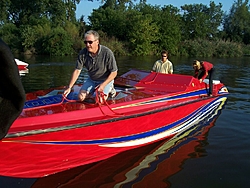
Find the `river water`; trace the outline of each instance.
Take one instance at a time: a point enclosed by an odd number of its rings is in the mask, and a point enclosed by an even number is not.
[[[219,80],[225,84],[230,92],[227,103],[219,116],[207,125],[192,131],[188,134],[176,140],[166,140],[137,149],[122,153],[107,160],[92,164],[71,169],[67,171],[46,177],[37,179],[31,179],[4,177],[0,177],[0,188],[52,188],[56,187],[65,188],[117,187],[154,187],[159,188],[163,187],[182,188],[219,188],[223,187],[232,188],[246,188],[250,186],[249,173],[250,175],[250,61],[250,57],[239,58],[221,59],[215,58],[199,59],[210,61],[215,65],[216,71],[216,75],[215,79]],[[35,56],[31,57],[19,57],[20,60],[29,63],[28,71],[22,74],[21,78],[26,92],[49,88],[68,84],[72,72],[74,68],[76,57],[50,57]],[[159,57],[117,57],[117,61],[119,69],[119,76],[132,68],[146,70],[150,70],[154,62]],[[193,58],[177,58],[170,58],[174,66],[174,73],[183,74],[193,74],[192,65]],[[82,74],[77,82],[81,82],[84,78],[86,74]]]

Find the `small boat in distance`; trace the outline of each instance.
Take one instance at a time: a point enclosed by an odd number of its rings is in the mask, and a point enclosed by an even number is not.
[[[124,151],[143,146],[163,140],[168,139],[183,133],[207,118],[215,111],[219,111],[226,102],[228,91],[225,85],[218,80],[213,82],[214,84],[213,96],[207,96],[209,85],[205,82],[201,83],[191,75],[165,74],[139,70],[131,70],[116,79],[115,84],[116,94],[103,103],[105,104],[100,103],[97,97],[96,103],[78,102],[77,95],[81,85],[75,85],[66,99],[62,94],[66,87],[43,90],[26,94],[26,100],[23,111],[15,122],[14,122],[5,138],[0,141],[0,151],[5,154],[0,156],[0,175],[16,177],[31,178],[42,177],[79,166],[103,160],[113,156]],[[101,96],[97,92],[96,96]]]
[[[26,70],[28,65],[30,65],[28,63],[18,60],[20,59],[15,59],[15,61],[17,65],[19,70]]]
[[[28,72],[29,74],[29,69],[27,68],[23,70],[19,70],[19,75],[21,76],[25,76]]]

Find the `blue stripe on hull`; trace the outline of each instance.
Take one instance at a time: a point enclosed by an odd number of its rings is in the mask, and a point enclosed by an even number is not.
[[[88,140],[66,141],[18,141],[16,142],[21,142],[35,144],[43,144],[64,145],[97,145],[108,144],[126,142],[134,141],[140,139],[145,139],[159,134],[165,131],[172,130],[170,129],[177,128],[172,134],[176,134],[191,127],[194,123],[195,122],[197,123],[205,119],[215,112],[215,116],[216,115],[223,105],[226,100],[226,97],[219,97],[204,106],[201,107],[189,115],[173,123],[160,128],[143,133],[134,135],[127,136],[116,138],[110,138],[94,140]]]

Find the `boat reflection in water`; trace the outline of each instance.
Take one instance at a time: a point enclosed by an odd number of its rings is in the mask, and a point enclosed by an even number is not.
[[[203,147],[202,142],[207,139],[207,133],[209,132],[210,128],[214,126],[222,108],[224,107],[225,102],[223,102],[207,117],[199,122],[199,123],[168,140],[161,141],[139,148],[126,151],[116,155],[108,159],[98,162],[82,166],[75,168],[39,179],[32,185],[32,188],[57,187],[63,188],[74,187],[74,188],[81,187],[156,187],[170,187],[170,183],[167,179],[181,170],[183,162],[187,159],[192,157],[191,153],[194,153],[197,147]]]

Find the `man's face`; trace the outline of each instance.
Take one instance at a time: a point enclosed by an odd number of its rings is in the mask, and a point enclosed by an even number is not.
[[[94,35],[86,35],[85,38],[84,42],[88,51],[91,53],[95,53],[99,50],[98,49],[99,40],[96,40],[94,37]]]
[[[163,54],[161,55],[162,61],[166,61],[167,57],[167,54]]]

